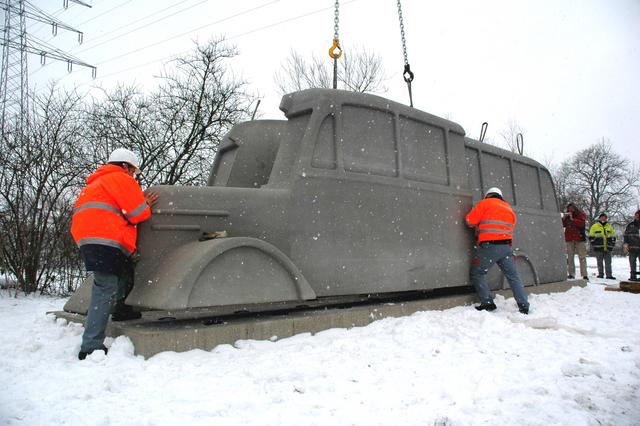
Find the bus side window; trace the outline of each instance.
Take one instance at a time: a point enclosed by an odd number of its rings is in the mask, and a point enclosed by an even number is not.
[[[542,190],[543,202],[544,210],[551,211],[559,211],[557,204],[555,193],[551,177],[548,171],[544,169],[540,169],[540,178]]]
[[[398,177],[397,150],[394,134],[394,122],[393,115],[384,111],[349,105],[343,105],[342,116],[342,137],[345,171],[386,176]]]
[[[399,145],[402,162],[402,175],[408,179],[425,182],[430,182],[444,185],[448,184],[447,173],[447,156],[445,136],[443,129],[407,117],[399,116]]]
[[[312,162],[312,166],[317,168],[332,169],[336,169],[336,155],[335,132],[335,122],[334,115],[330,114],[325,117],[318,132],[318,136],[314,148]]]
[[[540,197],[540,190],[536,167],[522,163],[517,161],[513,161],[513,168],[515,183],[516,199],[518,207],[522,207],[536,209],[542,209],[542,201]]]
[[[469,187],[472,193],[473,203],[477,202],[483,198],[481,180],[478,150],[473,148],[466,148],[465,152],[467,167],[467,178]]]
[[[504,200],[511,204],[514,203],[513,189],[511,178],[510,162],[507,158],[501,157],[487,152],[483,152],[482,157],[483,164],[482,165],[483,181],[485,185],[485,190],[491,187],[498,187],[502,191]]]

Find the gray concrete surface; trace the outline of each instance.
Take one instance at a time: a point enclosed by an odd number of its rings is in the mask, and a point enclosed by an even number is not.
[[[159,197],[151,218],[139,225],[137,247],[140,257],[135,269],[135,284],[126,302],[140,310],[174,310],[317,300],[355,295],[421,291],[469,285],[468,269],[473,253],[474,232],[466,227],[464,217],[489,187],[499,186],[518,217],[513,242],[519,273],[526,286],[559,281],[566,277],[566,259],[561,220],[550,174],[544,166],[529,158],[468,138],[459,124],[375,95],[327,89],[311,89],[284,95],[280,107],[287,120],[257,120],[236,124],[219,145],[207,186],[153,186]],[[84,314],[89,302],[85,285],[64,310]],[[502,276],[495,267],[487,279],[493,291],[504,287]],[[209,239],[221,233],[225,238]]]
[[[404,302],[376,304],[341,309],[337,308],[250,317],[230,319],[223,322],[209,325],[202,319],[161,321],[162,312],[145,312],[142,319],[128,322],[110,322],[107,331],[108,336],[126,335],[131,339],[135,347],[135,353],[147,358],[164,351],[174,351],[179,352],[194,349],[210,350],[221,344],[232,344],[238,340],[245,339],[261,340],[286,338],[301,333],[313,333],[332,328],[348,328],[362,326],[383,318],[407,316],[419,311],[448,309],[456,306],[471,305],[477,301],[474,293],[454,296],[438,297]],[[587,282],[580,280],[550,283],[526,288],[530,294],[562,292],[574,286],[585,286]],[[78,314],[61,311],[54,314],[58,317],[77,322],[83,322],[85,317]],[[509,289],[495,292],[506,297],[513,297]]]

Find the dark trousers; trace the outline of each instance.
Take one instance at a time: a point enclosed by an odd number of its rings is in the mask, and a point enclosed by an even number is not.
[[[612,260],[610,251],[598,251],[594,251],[596,258],[597,262],[598,276],[600,277],[604,276],[603,269],[606,274],[606,277],[612,277],[612,269],[611,262]]]
[[[640,255],[640,251],[632,250],[630,250],[629,253],[630,275],[631,280],[635,280],[639,278],[639,273],[637,270],[637,262]]]

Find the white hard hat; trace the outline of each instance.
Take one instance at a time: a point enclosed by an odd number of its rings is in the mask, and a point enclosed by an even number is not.
[[[108,163],[115,163],[124,162],[130,164],[136,168],[136,173],[139,173],[140,162],[136,154],[129,150],[124,148],[117,148],[109,155]]]
[[[497,194],[501,197],[503,196],[502,191],[497,187],[491,187],[486,191],[485,196],[486,198],[489,194],[493,193]]]

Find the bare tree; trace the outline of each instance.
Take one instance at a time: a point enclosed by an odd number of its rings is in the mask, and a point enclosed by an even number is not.
[[[507,123],[506,127],[501,131],[499,133],[503,144],[512,152],[519,152],[518,149],[517,142],[518,134],[522,134],[523,130],[514,118],[510,118]]]
[[[553,181],[556,192],[558,202],[560,207],[564,209],[569,202],[575,202],[582,210],[582,203],[578,199],[574,191],[568,187],[568,181],[569,171],[568,162],[564,162],[560,164],[555,164],[548,160],[545,165],[549,170]]]
[[[349,50],[345,50],[339,60],[338,71],[338,88],[358,92],[377,93],[386,92],[387,88],[383,84],[387,78],[379,55],[359,46]],[[298,51],[291,50],[289,57],[281,65],[281,69],[277,71],[274,77],[275,82],[281,94],[297,91],[309,88],[333,88],[333,64],[330,58],[321,58],[314,54],[308,62]]]
[[[329,65],[325,64],[326,61],[320,59],[313,55],[309,64],[300,53],[294,50],[290,50],[290,55],[281,65],[281,69],[275,73],[274,79],[281,94],[303,90],[309,88],[332,88],[332,73]]]
[[[144,95],[132,87],[120,87],[110,93],[100,102],[95,102],[89,113],[90,121],[89,126],[94,140],[100,142],[102,158],[115,146],[124,146],[141,154],[142,184],[205,184],[218,144],[232,125],[250,117],[250,104],[254,99],[244,91],[245,82],[235,77],[229,70],[228,61],[237,54],[235,48],[225,45],[224,40],[218,39],[203,45],[197,44],[194,53],[174,60],[175,70],[161,74],[163,82],[156,91],[148,95]]]
[[[48,290],[58,277],[68,272],[65,268],[78,269],[78,259],[62,259],[60,251],[68,251],[69,239],[68,235],[71,204],[76,191],[88,169],[81,141],[82,125],[79,106],[82,99],[75,93],[61,93],[51,86],[49,91],[39,96],[33,96],[29,130],[24,134],[6,131],[0,147],[0,228],[2,236],[2,264],[16,279],[20,289],[27,293]]]
[[[252,99],[244,91],[245,83],[232,75],[227,66],[227,61],[236,55],[235,48],[226,46],[222,40],[214,40],[203,46],[197,45],[193,54],[175,59],[175,71],[162,73],[162,83],[156,91],[146,95],[132,88],[119,87],[87,108],[77,93],[61,93],[53,87],[45,94],[34,98],[29,119],[31,126],[27,133],[18,133],[17,126],[3,129],[0,145],[0,265],[16,278],[20,289],[28,293],[35,291],[69,292],[74,290],[80,276],[81,262],[69,232],[73,203],[85,177],[116,147],[125,146],[141,154],[144,184],[200,184],[205,182],[219,142],[233,124],[249,117],[249,109]]]
[[[562,163],[554,173],[555,184],[561,199],[565,204],[570,201],[576,202],[585,212],[591,221],[595,221],[601,212],[606,212],[612,222],[621,221],[634,205],[634,196],[637,192],[640,181],[638,167],[613,151],[610,142],[603,138],[601,141],[577,153],[571,158]]]

